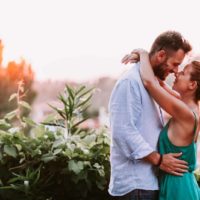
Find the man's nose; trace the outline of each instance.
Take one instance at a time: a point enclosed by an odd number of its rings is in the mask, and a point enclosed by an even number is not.
[[[174,67],[176,68],[173,68],[173,73],[176,75],[178,72],[178,67]]]
[[[176,79],[178,77],[179,73],[177,72],[178,73],[174,73]]]

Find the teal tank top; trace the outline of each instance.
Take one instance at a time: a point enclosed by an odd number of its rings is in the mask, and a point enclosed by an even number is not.
[[[160,185],[159,200],[200,200],[200,191],[197,182],[193,173],[196,167],[196,163],[197,155],[196,156],[197,148],[197,144],[193,141],[190,145],[184,146],[177,146],[171,143],[168,136],[168,129],[170,121],[167,124],[163,129],[160,134],[159,141],[159,150],[160,154],[175,153],[177,153],[182,152],[182,156],[179,158],[187,162],[189,167],[188,172],[184,173],[184,175],[182,176],[177,176],[166,173],[162,171],[161,170],[160,177]],[[197,125],[197,121],[195,113],[194,114],[195,117],[194,134],[196,133]]]

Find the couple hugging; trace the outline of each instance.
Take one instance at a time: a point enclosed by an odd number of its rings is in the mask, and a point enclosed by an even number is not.
[[[199,109],[198,102],[200,99],[200,61],[194,59],[189,62],[182,71],[178,71],[178,67],[182,62],[184,58],[192,48],[188,41],[184,39],[182,35],[175,31],[168,31],[159,35],[155,40],[151,48],[150,52],[140,49],[136,49],[130,54],[124,57],[122,61],[124,64],[131,63],[135,63],[133,67],[117,81],[111,96],[109,106],[112,140],[111,145],[111,175],[109,189],[109,193],[117,199],[122,200],[200,200],[200,191],[193,173],[195,169],[197,157],[196,158],[197,139],[199,128]],[[172,90],[164,81],[170,73],[174,73],[175,79]],[[167,113],[170,118],[166,124],[164,122],[164,114]]]

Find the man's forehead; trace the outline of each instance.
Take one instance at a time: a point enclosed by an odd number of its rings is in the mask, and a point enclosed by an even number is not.
[[[185,52],[181,49],[178,50],[172,54],[170,58],[171,58],[171,59],[174,63],[181,64],[185,56]]]

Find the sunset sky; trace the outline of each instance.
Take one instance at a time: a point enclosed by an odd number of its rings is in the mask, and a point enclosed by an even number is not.
[[[97,77],[106,75],[115,76],[121,73],[125,67],[120,62],[123,55],[138,47],[146,48],[148,50],[155,37],[162,32],[169,29],[180,31],[192,44],[195,51],[200,53],[200,14],[199,10],[200,6],[199,0],[168,0],[166,1],[156,0],[58,0],[0,0],[0,38],[4,44],[4,64],[9,60],[17,60],[21,57],[25,58],[32,66],[36,74],[36,78],[40,80],[49,79],[63,79],[80,80],[93,79]]]

